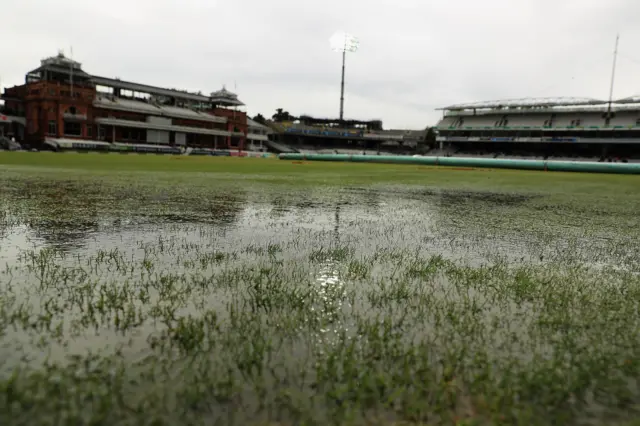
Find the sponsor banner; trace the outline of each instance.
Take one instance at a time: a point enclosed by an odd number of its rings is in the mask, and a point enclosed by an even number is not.
[[[190,155],[205,155],[207,156],[212,155],[212,151],[199,149],[192,149],[189,154]]]
[[[549,138],[544,138],[544,141],[557,142],[574,142],[578,141],[578,138],[574,137],[553,137]]]
[[[110,147],[107,145],[102,145],[87,143],[72,143],[72,147],[73,149],[84,150],[109,150]]]
[[[364,132],[360,131],[337,131],[333,130],[311,129],[305,129],[289,128],[284,131],[290,133],[294,133],[307,135],[312,136],[342,137],[363,137],[365,136]]]

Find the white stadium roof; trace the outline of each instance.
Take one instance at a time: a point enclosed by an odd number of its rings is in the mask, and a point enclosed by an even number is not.
[[[607,101],[590,98],[570,97],[551,97],[547,98],[527,98],[511,99],[477,102],[456,104],[437,109],[442,110],[449,110],[453,111],[458,110],[483,109],[514,108],[556,107],[559,106],[581,106],[606,104]]]
[[[634,96],[633,96],[621,99],[614,102],[614,103],[621,104],[633,104],[640,103],[640,95],[636,95]]]

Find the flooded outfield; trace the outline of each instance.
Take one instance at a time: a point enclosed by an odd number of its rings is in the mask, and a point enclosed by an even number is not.
[[[588,197],[556,190],[552,198],[541,187],[515,192],[501,187],[459,190],[433,184],[353,184],[301,187],[249,180],[218,179],[202,174],[170,184],[151,175],[137,179],[14,171],[3,173],[0,206],[0,424],[280,424],[284,425],[315,424],[623,424],[637,417],[640,400],[640,246],[638,220],[640,193],[617,198],[605,192]]]

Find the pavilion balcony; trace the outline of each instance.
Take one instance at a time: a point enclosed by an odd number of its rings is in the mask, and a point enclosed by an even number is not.
[[[146,129],[148,130],[171,131],[181,133],[201,134],[205,135],[242,137],[245,135],[240,132],[232,132],[215,129],[208,129],[195,127],[171,125],[155,123],[135,121],[112,118],[96,118],[95,123],[103,125],[121,127]]]
[[[63,116],[64,120],[73,121],[86,121],[87,119],[87,115],[85,114],[80,114],[64,113]]]

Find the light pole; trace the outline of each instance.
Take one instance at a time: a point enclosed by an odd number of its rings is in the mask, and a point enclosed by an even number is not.
[[[331,46],[334,51],[342,53],[342,64],[341,83],[340,112],[339,119],[342,123],[344,114],[344,92],[345,70],[346,52],[356,52],[359,45],[358,39],[348,33],[338,32],[332,36],[330,40]]]

